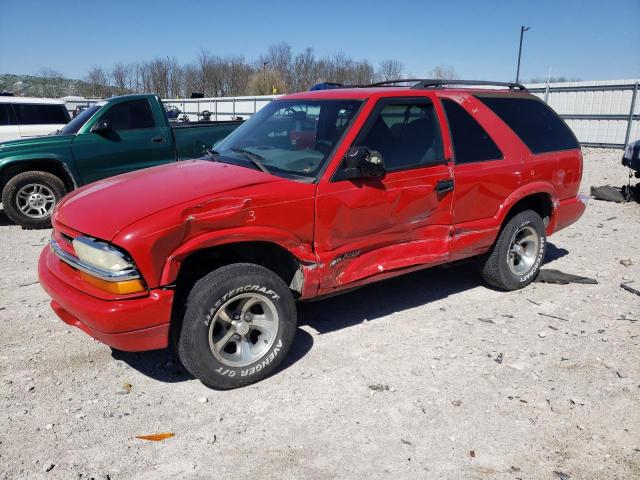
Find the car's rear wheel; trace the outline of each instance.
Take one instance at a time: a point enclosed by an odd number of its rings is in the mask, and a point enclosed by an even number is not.
[[[530,209],[517,214],[507,222],[491,250],[481,261],[481,271],[483,279],[489,284],[505,290],[515,290],[525,287],[535,279],[543,262],[546,248],[546,239],[545,226],[540,215]]]
[[[2,193],[2,202],[6,215],[17,224],[29,229],[46,228],[51,225],[51,215],[56,205],[66,192],[63,181],[54,175],[44,171],[28,171],[16,175],[7,182]]]
[[[291,292],[281,278],[266,268],[252,264],[234,264],[217,269],[196,282],[188,297],[186,309],[178,341],[178,351],[180,359],[187,370],[206,385],[216,389],[230,389],[254,383],[266,377],[276,369],[286,355],[294,339],[297,322],[295,304]]]

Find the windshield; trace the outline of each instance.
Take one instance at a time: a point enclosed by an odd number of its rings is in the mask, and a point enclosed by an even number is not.
[[[76,134],[83,125],[92,117],[94,113],[98,111],[104,104],[96,104],[86,109],[73,119],[64,127],[60,130],[60,134]]]
[[[250,164],[275,175],[315,178],[354,117],[362,101],[355,100],[275,100],[266,106],[222,141],[214,147],[217,160],[224,161],[228,159],[239,160],[241,164]]]

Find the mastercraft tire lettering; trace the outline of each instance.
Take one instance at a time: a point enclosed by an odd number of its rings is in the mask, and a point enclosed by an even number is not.
[[[296,310],[292,294],[281,278],[266,268],[251,264],[233,264],[215,270],[198,281],[190,292],[178,343],[179,356],[187,370],[209,387],[220,389],[230,389],[256,382],[266,377],[276,369],[286,355],[293,341],[296,327]]]

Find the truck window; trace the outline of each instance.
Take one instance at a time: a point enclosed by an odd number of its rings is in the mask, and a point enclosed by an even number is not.
[[[576,139],[568,127],[553,110],[540,100],[532,98],[522,98],[490,96],[476,96],[480,100],[505,122],[520,138],[533,153],[537,154],[555,151],[580,148]]]
[[[104,103],[100,103],[90,107],[86,109],[81,113],[70,121],[67,125],[61,129],[61,134],[76,134],[85,123],[104,105]]]
[[[0,104],[0,126],[15,125],[16,123],[12,113],[10,104]]]
[[[384,100],[374,111],[365,128],[365,134],[356,141],[356,145],[363,146],[379,151],[383,156],[387,171],[401,170],[420,167],[441,162],[443,157],[442,152],[442,144],[436,117],[432,103],[423,99],[391,101]]]
[[[19,125],[59,124],[66,124],[69,120],[68,114],[64,105],[48,105],[26,104],[14,104],[13,107]]]
[[[153,128],[155,124],[149,102],[145,99],[140,99],[119,103],[111,107],[101,118],[108,120],[113,130],[123,130],[138,129]]]
[[[454,159],[456,164],[486,161],[490,160],[503,159],[502,153],[494,142],[480,124],[460,105],[454,101],[449,99],[443,99],[442,101],[446,114],[452,138],[454,150]]]

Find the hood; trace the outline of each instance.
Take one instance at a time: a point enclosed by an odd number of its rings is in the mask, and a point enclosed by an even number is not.
[[[71,143],[75,135],[46,135],[44,136],[40,136],[14,140],[2,142],[0,142],[0,155],[4,152],[13,152],[13,149],[35,147],[35,148],[47,146],[48,147],[56,145],[65,145]]]
[[[193,160],[173,163],[121,175],[90,184],[69,194],[59,204],[54,215],[54,222],[59,222],[75,230],[101,239],[110,241],[123,228],[150,215],[181,204],[195,203],[218,194],[253,185],[281,181],[279,177],[274,176],[247,168],[228,164],[203,160]]]

